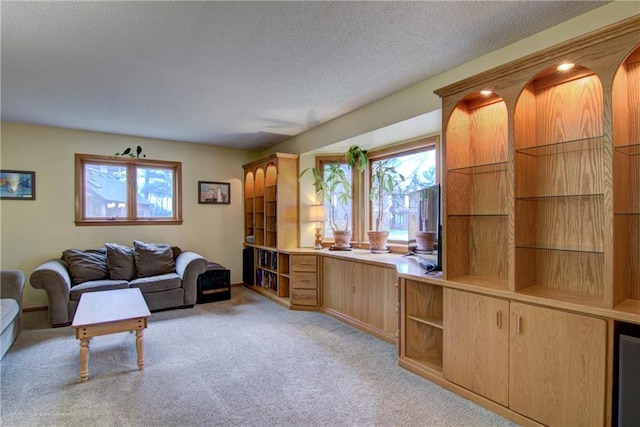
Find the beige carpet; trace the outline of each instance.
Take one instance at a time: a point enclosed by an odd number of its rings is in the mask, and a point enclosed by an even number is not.
[[[79,347],[72,328],[47,328],[46,312],[26,313],[24,329],[1,363],[1,426],[403,426],[509,426],[510,422],[397,366],[395,347],[363,333],[320,313],[289,311],[244,288],[232,288],[232,300],[199,305],[194,308],[153,313],[145,334],[145,370],[137,371],[134,334],[124,333],[94,338],[91,342],[88,384],[79,383]]]

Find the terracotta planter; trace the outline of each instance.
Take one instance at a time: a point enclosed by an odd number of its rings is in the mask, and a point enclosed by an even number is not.
[[[388,231],[368,231],[368,235],[370,246],[370,251],[375,253],[376,252],[388,252],[387,242],[389,233]]]
[[[416,231],[416,238],[417,250],[422,251],[431,251],[434,249],[435,239],[435,232],[421,231]]]
[[[351,241],[352,231],[350,230],[333,230],[334,240],[334,244],[332,245],[332,249],[337,250],[350,250],[351,248],[350,239]]]

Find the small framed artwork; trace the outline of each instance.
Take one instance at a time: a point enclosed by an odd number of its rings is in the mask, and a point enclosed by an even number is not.
[[[27,200],[35,200],[35,172],[29,171],[0,170],[0,199]]]
[[[198,181],[198,204],[230,204],[230,183],[218,182]]]

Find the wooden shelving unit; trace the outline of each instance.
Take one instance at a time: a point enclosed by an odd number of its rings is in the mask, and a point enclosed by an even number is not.
[[[640,47],[629,54],[618,70],[613,84],[613,132],[614,228],[614,276],[613,303],[617,310],[640,313]]]
[[[555,66],[540,72],[524,89],[516,104],[514,125],[515,175],[515,291],[534,287],[539,295],[549,290],[547,297],[555,299],[564,295],[583,297],[584,304],[603,305],[605,300],[604,249],[605,212],[604,207],[605,173],[603,116],[603,90],[600,80],[591,70],[578,66],[567,72],[556,71]]]
[[[401,365],[522,424],[536,422],[548,425],[611,425],[613,409],[613,319],[637,319],[640,314],[640,43],[640,15],[480,74],[436,91],[442,98],[444,167],[443,184],[444,296],[426,296],[416,288],[436,286],[426,278],[422,284],[404,280],[401,298]],[[429,313],[417,312],[412,301],[421,301],[422,307],[440,299],[441,326]],[[569,58],[574,64],[566,70],[559,66]]]
[[[298,180],[298,155],[277,153],[263,159],[244,165],[244,189],[245,245],[254,248],[254,273],[255,284],[251,288],[286,306],[290,305],[290,288],[289,255],[281,250],[298,247]]]
[[[466,97],[453,109],[446,127],[447,143],[445,149],[446,175],[446,200],[445,232],[447,244],[445,268],[449,280],[474,283],[492,288],[507,289],[509,268],[508,245],[509,220],[508,215],[508,163],[507,110],[505,102],[497,96],[482,97],[479,93],[473,93]]]
[[[400,283],[401,310],[402,316],[400,320],[402,333],[401,339],[400,358],[426,370],[434,371],[441,375],[443,364],[443,290],[440,286],[404,279]]]

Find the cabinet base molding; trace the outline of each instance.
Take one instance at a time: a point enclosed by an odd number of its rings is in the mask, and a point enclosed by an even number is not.
[[[536,422],[490,400],[478,395],[443,378],[441,373],[436,370],[427,369],[423,366],[406,359],[398,359],[398,365],[403,368],[431,382],[456,394],[481,406],[522,426],[534,426],[541,427],[545,425]]]
[[[286,308],[290,308],[290,302],[286,299],[278,296],[273,292],[262,288],[258,286],[244,284],[245,287],[281,305]]]
[[[396,337],[391,334],[373,327],[361,321],[329,308],[325,307],[321,307],[320,312],[335,318],[355,328],[391,344],[396,344]]]

